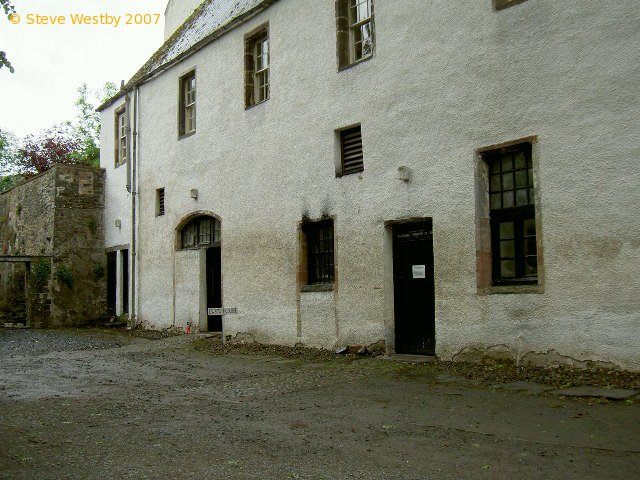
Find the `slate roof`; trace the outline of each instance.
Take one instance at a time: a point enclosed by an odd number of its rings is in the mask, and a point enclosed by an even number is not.
[[[205,0],[181,26],[152,56],[117,94],[98,108],[99,112],[124,95],[154,76],[165,70],[218,38],[228,31],[241,24],[256,13],[262,11],[277,0]]]

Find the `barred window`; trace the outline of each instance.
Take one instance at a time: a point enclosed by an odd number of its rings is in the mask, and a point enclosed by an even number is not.
[[[315,222],[309,222],[303,226],[303,232],[306,236],[307,250],[307,284],[312,285],[333,283],[334,279],[334,244],[333,223],[332,219]]]

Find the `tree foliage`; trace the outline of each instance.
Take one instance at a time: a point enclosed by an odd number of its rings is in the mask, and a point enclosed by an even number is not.
[[[100,114],[90,99],[90,91],[85,83],[77,88],[78,97],[75,103],[77,111],[75,123],[68,123],[74,130],[74,137],[78,145],[78,150],[74,151],[71,155],[77,162],[95,166],[99,166],[100,149],[99,146],[101,125],[100,122]],[[106,82],[100,91],[95,92],[93,97],[101,103],[112,96],[117,92],[117,88],[113,82]]]
[[[0,175],[15,173],[15,164],[18,151],[18,140],[14,134],[8,131],[0,129]]]
[[[24,174],[28,177],[46,171],[56,164],[70,164],[83,163],[80,159],[72,155],[80,150],[78,141],[74,138],[73,130],[67,125],[62,125],[53,127],[37,135],[29,135],[23,139],[23,143],[19,150],[19,154],[17,158],[17,165]]]
[[[10,19],[11,15],[16,14],[15,9],[12,3],[8,0],[0,0],[0,4],[3,8],[4,12],[8,19]],[[4,51],[0,50],[0,69],[7,67],[12,74],[15,70],[7,58]]]
[[[85,164],[99,167],[100,149],[99,145],[100,135],[100,115],[89,97],[93,97],[98,101],[103,102],[115,94],[117,90],[115,84],[107,81],[101,90],[92,93],[84,83],[77,89],[78,95],[75,105],[77,113],[75,121],[69,121],[48,129],[36,135],[32,134],[24,137],[20,143],[11,132],[0,130],[0,185],[9,188],[24,176],[28,178],[33,175],[47,170],[56,164]],[[6,178],[12,175],[16,178]]]

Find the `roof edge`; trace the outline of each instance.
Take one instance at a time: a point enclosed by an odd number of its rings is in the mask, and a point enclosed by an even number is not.
[[[154,70],[145,73],[145,67],[154,61],[154,57],[164,50],[166,46],[175,42],[190,25],[202,12],[205,6],[215,0],[208,0],[210,2],[204,1],[162,45],[115,95],[96,108],[96,111],[101,112],[138,87],[192,55],[230,31],[245,23],[252,18],[266,9],[279,0],[265,0],[258,5],[213,31],[191,47],[177,56],[173,59],[163,64]]]

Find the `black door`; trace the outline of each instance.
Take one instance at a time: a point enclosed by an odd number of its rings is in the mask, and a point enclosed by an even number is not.
[[[116,315],[117,275],[116,269],[117,267],[117,252],[107,252],[107,315]]]
[[[128,313],[129,295],[129,258],[128,249],[121,250],[122,264],[122,291],[123,313]]]
[[[429,220],[421,222],[395,225],[393,229],[393,263],[394,287],[395,343],[396,353],[435,355],[435,320],[432,222]]]
[[[206,277],[207,299],[207,308],[218,308],[222,307],[221,269],[221,251],[220,247],[213,247],[206,250]],[[222,316],[218,315],[207,315],[207,330],[210,332],[222,332]]]

